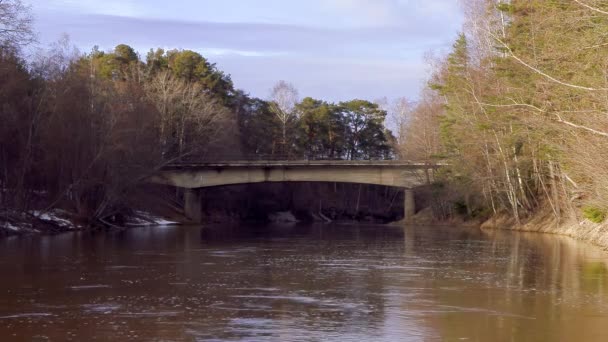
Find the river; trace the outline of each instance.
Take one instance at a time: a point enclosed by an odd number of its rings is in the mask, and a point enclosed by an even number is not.
[[[608,341],[608,258],[604,252],[573,240],[555,236],[451,227],[315,226],[295,226],[185,227],[153,227],[109,233],[71,233],[48,237],[17,237],[0,240],[0,341],[427,341]]]

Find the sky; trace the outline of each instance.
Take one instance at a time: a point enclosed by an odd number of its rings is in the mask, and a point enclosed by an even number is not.
[[[279,80],[289,81],[298,89],[301,97],[309,96],[329,101],[344,101],[356,98],[373,100],[384,97],[390,99],[404,96],[415,99],[429,71],[424,58],[429,51],[442,52],[450,47],[462,25],[462,12],[456,0],[145,0],[23,0],[32,6],[41,45],[46,45],[58,40],[65,33],[82,52],[90,51],[96,44],[103,50],[110,50],[118,44],[125,43],[136,49],[144,57],[149,48],[190,49],[200,53],[222,70],[230,75],[236,86],[257,97],[268,98],[272,86]]]

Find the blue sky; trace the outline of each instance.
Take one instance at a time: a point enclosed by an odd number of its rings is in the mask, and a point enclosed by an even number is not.
[[[450,46],[462,24],[462,14],[456,0],[172,0],[23,0],[32,5],[41,45],[50,44],[66,32],[79,50],[88,51],[96,44],[106,51],[120,43],[130,44],[143,55],[152,47],[192,49],[202,54],[231,76],[237,87],[259,97],[266,98],[275,82],[282,79],[292,83],[299,89],[301,95],[335,101],[359,98],[371,100],[382,97],[394,98],[404,96],[415,98],[428,71],[423,56],[429,51],[442,51]]]

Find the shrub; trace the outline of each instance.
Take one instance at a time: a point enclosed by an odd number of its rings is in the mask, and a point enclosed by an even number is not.
[[[606,211],[602,209],[596,207],[592,207],[590,206],[588,207],[583,208],[583,215],[584,217],[592,222],[596,223],[600,223],[606,220]]]
[[[458,214],[463,216],[468,214],[468,208],[466,204],[463,200],[459,200],[454,202],[454,209],[456,212]]]

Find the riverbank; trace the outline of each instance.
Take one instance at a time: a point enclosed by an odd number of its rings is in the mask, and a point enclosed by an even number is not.
[[[550,213],[543,213],[537,215],[525,222],[518,225],[513,218],[505,216],[496,216],[485,222],[480,225],[481,230],[497,229],[550,234],[567,236],[580,241],[592,244],[601,248],[608,252],[608,223],[594,223],[584,219],[580,221],[573,219],[566,219],[558,220]]]
[[[37,211],[33,210],[28,212],[22,212],[10,210],[0,211],[0,236],[22,235],[33,234],[53,234],[83,229],[82,226],[75,221],[67,212],[57,209],[48,211]]]
[[[47,211],[32,211],[25,213],[21,213],[12,211],[0,212],[0,236],[25,235],[50,235],[81,230],[90,229],[81,223],[66,211],[59,209],[55,209]],[[143,211],[137,211],[124,222],[124,226],[116,227],[121,229],[126,228],[149,226],[177,225],[181,223],[176,220],[168,219],[164,217]]]
[[[425,208],[417,213],[415,216],[408,220],[402,220],[388,224],[393,226],[406,225],[445,226],[457,226],[478,227],[482,230],[505,230],[540,233],[555,235],[566,236],[576,240],[594,245],[608,252],[608,222],[598,224],[585,219],[578,221],[575,219],[567,219],[557,220],[551,212],[542,212],[519,224],[511,217],[507,215],[497,215],[485,221],[477,220],[466,220],[461,217],[457,217],[446,220],[439,220],[433,217],[430,208]]]
[[[485,221],[475,220],[466,220],[459,217],[448,220],[439,220],[434,218],[430,208],[425,208],[417,213],[413,218],[389,223],[386,225],[393,226],[413,225],[436,226],[459,226],[478,227],[483,230],[505,230],[541,233],[565,236],[600,247],[608,252],[608,223],[598,224],[585,220],[564,219],[559,221],[549,212],[539,214],[521,224],[517,224],[514,219],[506,215],[497,215]],[[0,236],[23,235],[49,235],[88,229],[70,216],[67,212],[57,209],[46,212],[33,211],[27,214],[5,213],[0,213]],[[144,211],[135,211],[134,215],[127,220],[124,225],[116,228],[123,229],[150,226],[166,226],[187,224],[185,217],[181,220],[174,216],[170,217]],[[301,222],[298,218],[289,212],[276,212],[269,216],[268,222]],[[209,223],[234,223],[240,220],[233,215],[215,213]],[[344,223],[354,224],[366,222],[365,220],[336,220],[331,223],[337,224]]]

